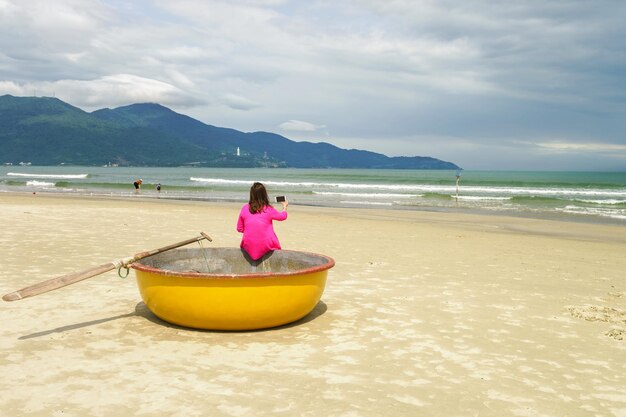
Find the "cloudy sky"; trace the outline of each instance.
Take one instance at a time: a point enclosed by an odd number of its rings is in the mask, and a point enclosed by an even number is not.
[[[340,147],[371,150],[391,156],[432,156],[471,169],[626,170],[626,0],[520,0],[516,1],[456,0],[152,0],[121,1],[53,0],[0,0],[0,94],[55,96],[87,111],[142,102],[156,102],[209,124],[246,131],[270,131],[298,141],[328,142]]]

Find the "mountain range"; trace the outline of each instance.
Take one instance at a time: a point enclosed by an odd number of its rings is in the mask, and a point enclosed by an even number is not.
[[[37,165],[96,165],[115,164],[121,166],[178,166],[191,165],[213,167],[280,167],[313,168],[444,169],[458,169],[457,165],[431,157],[389,157],[375,152],[353,149],[343,149],[327,143],[297,142],[274,133],[262,132],[245,133],[237,130],[209,125],[158,104],[150,103],[134,104],[113,109],[101,109],[89,113],[53,97],[17,97],[5,95],[0,97],[0,164],[27,162]]]

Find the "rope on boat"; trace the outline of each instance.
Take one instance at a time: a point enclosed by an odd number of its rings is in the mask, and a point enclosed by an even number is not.
[[[128,257],[112,262],[113,263],[115,268],[118,268],[123,267],[127,268],[129,264],[134,262],[135,261],[135,257]]]
[[[203,245],[201,240],[199,240],[198,243],[201,249],[201,251],[205,260],[205,261],[207,268],[207,273],[211,272],[210,271],[210,269],[208,259],[206,254],[206,250]]]

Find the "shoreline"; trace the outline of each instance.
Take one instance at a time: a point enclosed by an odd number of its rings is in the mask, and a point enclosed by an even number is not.
[[[626,228],[619,226],[468,214],[377,209],[289,206],[289,219],[274,224],[283,248],[323,254],[335,258],[321,302],[308,317],[284,327],[248,332],[199,331],[171,325],[156,318],[142,303],[133,275],[123,280],[113,271],[39,296],[0,304],[0,319],[4,324],[0,337],[1,407],[7,415],[31,417],[134,415],[159,416],[215,415],[228,417],[313,415],[375,417],[394,411],[393,415],[474,415],[499,417],[512,415],[625,416],[626,284],[623,277],[626,266]],[[235,229],[240,204],[128,198],[120,199],[22,194],[0,194],[0,253],[4,261],[0,281],[3,294],[34,283],[195,236],[203,229],[213,238],[212,247],[238,247],[241,238]]]
[[[510,218],[541,220],[571,223],[590,224],[595,224],[611,226],[626,227],[626,220],[609,217],[584,215],[572,213],[559,213],[510,210],[493,210],[468,207],[434,207],[393,205],[383,206],[347,205],[343,206],[307,203],[289,203],[294,207],[300,207],[323,208],[345,210],[384,210],[397,212],[449,213],[463,215],[492,216]],[[151,201],[190,202],[211,204],[213,203],[242,204],[248,201],[244,198],[192,197],[161,194],[151,191],[147,193],[135,195],[131,190],[127,194],[101,193],[87,192],[83,193],[71,192],[66,193],[54,191],[40,191],[36,192],[24,191],[0,191],[0,195],[33,195],[68,198],[73,197],[78,199],[85,198],[138,201]]]

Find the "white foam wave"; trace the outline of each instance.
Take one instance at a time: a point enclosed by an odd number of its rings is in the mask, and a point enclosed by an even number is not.
[[[593,215],[604,217],[614,218],[615,219],[626,220],[626,210],[614,209],[598,208],[594,208],[575,206],[569,205],[562,209],[556,209],[559,211],[566,213],[572,214]]]
[[[387,206],[391,206],[394,204],[390,202],[389,203],[385,202],[381,202],[361,201],[357,201],[343,200],[339,202],[342,204],[364,205],[372,205]]]
[[[626,198],[626,189],[622,190],[589,189],[571,188],[550,188],[506,187],[465,186],[467,187],[460,187],[460,191],[465,193],[476,194],[504,195],[519,196],[566,197],[575,197],[579,196],[598,197]],[[446,192],[456,189],[453,187],[446,187],[432,186],[433,192]]]
[[[69,174],[65,175],[57,174],[38,174],[20,173],[16,173],[10,172],[5,175],[10,176],[25,177],[32,178],[36,178],[59,179],[76,179],[87,178],[88,174]]]
[[[317,195],[326,196],[340,196],[347,197],[370,198],[405,198],[422,197],[424,194],[411,194],[377,193],[353,193],[343,192],[345,193],[337,192],[329,192],[313,191],[313,194]]]
[[[499,187],[477,186],[461,186],[460,190],[465,194],[475,195],[518,196],[549,196],[570,198],[581,197],[603,197],[617,199],[622,198],[626,199],[626,189],[614,189],[610,190],[602,189],[564,188],[548,187],[544,188],[534,187]],[[402,184],[373,184],[321,182],[262,181],[266,185],[279,188],[304,188],[321,190],[320,193],[327,189],[338,190],[361,190],[365,191],[376,190],[392,192],[406,192],[414,194],[433,193],[451,194],[456,192],[455,185]],[[251,185],[255,180],[232,180],[220,178],[213,178],[191,177],[190,181],[219,185]]]
[[[582,199],[578,200],[574,200],[576,201],[595,204],[610,205],[626,204],[626,200],[610,199],[603,200],[591,199]]]
[[[265,186],[280,187],[334,189],[379,190],[402,191],[418,191],[421,189],[428,190],[430,186],[410,185],[386,184],[373,184],[341,183],[319,182],[307,182],[305,181],[299,182],[260,180]],[[190,181],[208,183],[206,184],[227,185],[250,185],[258,180],[231,180],[220,178],[212,178],[190,177]]]
[[[458,197],[455,195],[451,195],[451,197],[456,198],[460,200],[481,201],[491,200],[496,201],[511,200],[512,198],[513,197],[509,197],[487,196],[471,196],[459,195]]]
[[[26,185],[28,186],[39,187],[54,187],[55,185],[54,183],[39,181],[33,180],[35,181],[27,181]]]
[[[190,177],[190,181],[199,182],[210,184],[221,185],[245,185],[250,186],[258,180],[230,180],[218,178],[210,178],[194,177]],[[265,186],[286,187],[314,187],[324,185],[323,183],[309,182],[295,182],[273,181],[261,181]]]

